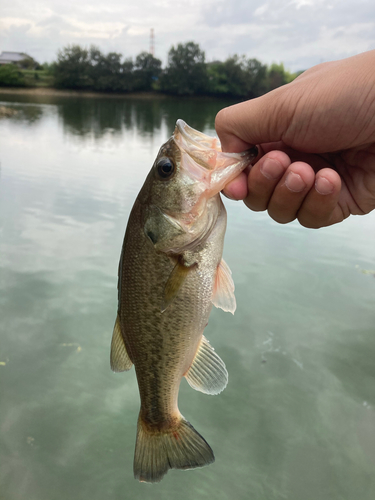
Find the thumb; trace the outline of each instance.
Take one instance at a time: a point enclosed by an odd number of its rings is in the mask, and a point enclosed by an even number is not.
[[[221,142],[222,150],[226,152],[241,152],[257,144],[280,141],[289,124],[287,106],[282,106],[283,96],[286,85],[260,97],[225,108],[219,111],[215,120],[215,128]]]

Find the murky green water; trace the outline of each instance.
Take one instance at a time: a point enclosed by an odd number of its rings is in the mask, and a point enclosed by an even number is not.
[[[210,134],[216,112],[224,103],[216,102],[169,100],[144,101],[72,99],[38,102],[0,96],[0,100],[18,111],[14,117],[0,120],[0,496],[1,500],[97,500],[140,499],[159,500],[241,499],[262,500],[372,500],[375,496],[375,280],[375,264],[375,214],[350,220],[336,227],[315,231],[295,225],[279,226],[264,214],[251,213],[242,204],[226,200],[229,221],[224,255],[233,272],[238,306],[235,316],[214,309],[205,333],[227,365],[230,383],[221,396],[199,394],[182,381],[180,397],[180,410],[214,448],[216,464],[194,471],[170,471],[160,485],[138,484],[131,475],[139,400],[134,372],[113,375],[109,367],[109,347],[116,311],[118,258],[130,208],[159,148],[170,134],[177,118],[184,118],[189,124]]]

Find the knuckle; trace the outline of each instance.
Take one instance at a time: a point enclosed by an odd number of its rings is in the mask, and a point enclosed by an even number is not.
[[[229,121],[228,113],[227,112],[227,108],[222,108],[217,114],[215,118],[215,128],[218,135],[220,136],[220,134],[224,133],[227,131],[230,124]]]
[[[221,109],[217,114],[215,118],[215,127],[216,131],[221,130],[223,122],[224,123],[225,123],[224,116],[224,109]]]

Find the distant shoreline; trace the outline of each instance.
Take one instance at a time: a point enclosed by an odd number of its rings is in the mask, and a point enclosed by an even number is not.
[[[213,101],[222,100],[222,98],[214,96],[197,95],[185,96],[171,95],[160,92],[133,92],[125,93],[105,92],[70,90],[66,90],[49,87],[34,87],[30,88],[24,87],[0,87],[0,95],[16,95],[42,97],[62,97],[103,98],[132,99],[143,99],[147,100],[156,99],[178,99],[209,100]],[[238,102],[238,99],[227,97],[226,100],[231,101]]]
[[[140,98],[144,99],[161,98],[165,98],[170,97],[165,94],[154,92],[145,92],[123,93],[110,93],[90,91],[65,90],[48,87],[35,87],[31,88],[19,87],[0,87],[0,94],[40,96],[69,97],[101,98]]]

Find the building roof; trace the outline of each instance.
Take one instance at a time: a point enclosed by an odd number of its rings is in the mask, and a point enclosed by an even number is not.
[[[8,62],[10,63],[14,63],[19,62],[25,59],[32,59],[30,56],[24,53],[14,52],[2,52],[0,55],[0,63]]]

